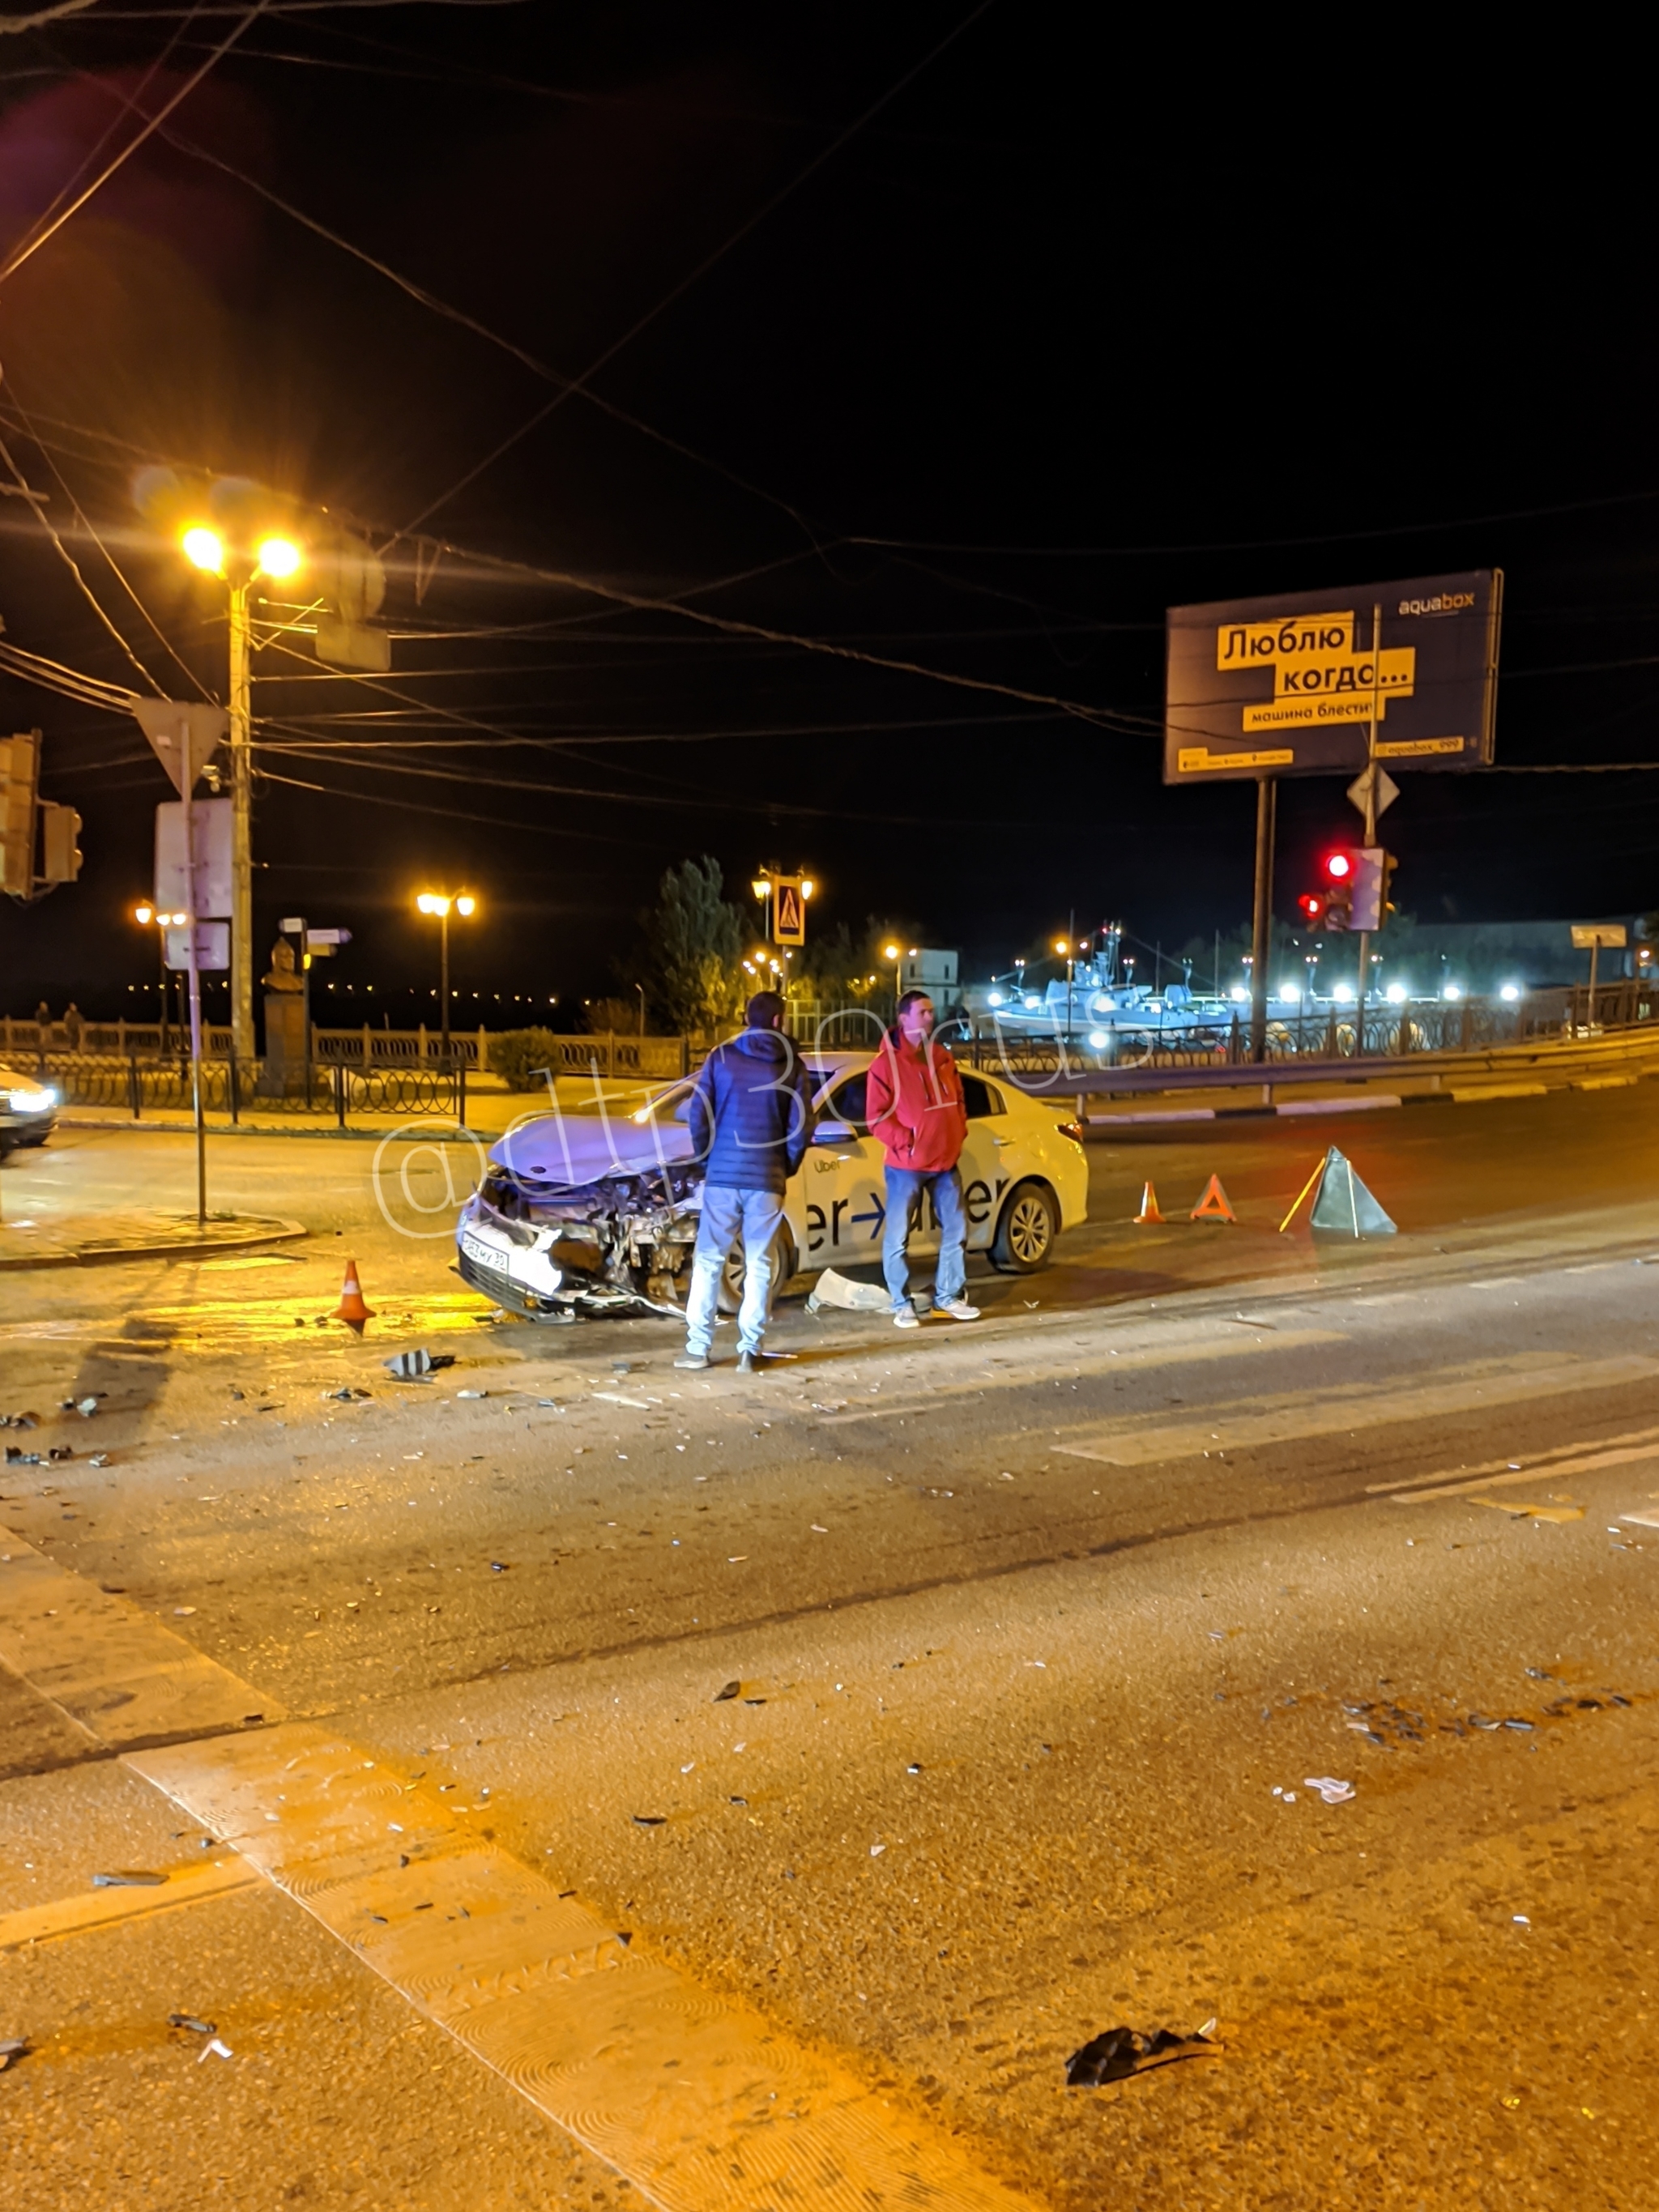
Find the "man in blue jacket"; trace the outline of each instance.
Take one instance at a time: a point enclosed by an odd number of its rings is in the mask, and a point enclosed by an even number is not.
[[[814,1082],[782,1028],[786,1008],[779,994],[763,990],[748,1000],[745,1030],[714,1048],[701,1070],[689,1101],[687,1119],[696,1156],[708,1162],[687,1310],[687,1348],[675,1367],[697,1370],[709,1366],[720,1279],[735,1240],[742,1238],[745,1279],[738,1321],[738,1373],[755,1374],[768,1313],[773,1273],[772,1246],[782,1216],[785,1186],[800,1164],[812,1133]]]

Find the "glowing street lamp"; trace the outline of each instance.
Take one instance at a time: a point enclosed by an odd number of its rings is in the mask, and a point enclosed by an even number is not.
[[[184,556],[198,570],[223,580],[228,593],[228,738],[231,766],[232,828],[232,1020],[234,1045],[238,1055],[251,1061],[255,1056],[252,941],[250,589],[258,577],[286,582],[304,566],[303,550],[292,538],[268,531],[244,547],[232,544],[219,529],[200,520],[184,527],[179,540]]]
[[[422,892],[416,902],[419,913],[439,920],[441,930],[441,1050],[447,1068],[450,1059],[450,999],[448,942],[449,923],[452,912],[462,918],[471,918],[477,912],[477,902],[472,894]]]

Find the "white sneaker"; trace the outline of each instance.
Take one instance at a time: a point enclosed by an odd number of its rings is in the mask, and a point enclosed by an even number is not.
[[[948,1301],[936,1301],[933,1310],[959,1322],[970,1322],[980,1318],[980,1310],[967,1302],[964,1297],[959,1295]]]
[[[912,1304],[908,1303],[893,1310],[893,1318],[895,1326],[900,1328],[916,1328],[921,1325]]]

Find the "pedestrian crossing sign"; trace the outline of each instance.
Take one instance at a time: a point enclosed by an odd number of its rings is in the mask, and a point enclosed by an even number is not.
[[[779,945],[802,946],[805,941],[805,905],[801,876],[776,876],[773,879],[773,939]]]

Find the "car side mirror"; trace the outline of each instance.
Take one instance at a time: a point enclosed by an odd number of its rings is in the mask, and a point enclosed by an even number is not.
[[[838,1145],[855,1140],[858,1133],[849,1123],[837,1120],[821,1120],[816,1124],[811,1140],[814,1145]]]

